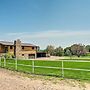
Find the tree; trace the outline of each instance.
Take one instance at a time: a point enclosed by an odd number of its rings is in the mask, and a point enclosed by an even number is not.
[[[54,55],[57,56],[63,56],[64,53],[63,48],[59,46],[60,47],[57,47],[54,51]]]
[[[80,44],[73,44],[71,47],[71,51],[73,55],[77,55],[79,57],[86,54],[85,46]]]
[[[72,56],[71,47],[66,47],[64,50],[64,55],[66,56],[70,56],[70,53]]]
[[[71,51],[68,49],[66,49],[65,55],[68,56],[70,56],[71,58],[72,54]]]
[[[88,45],[85,47],[86,51],[90,53],[90,45]]]
[[[45,50],[46,53],[52,55],[54,55],[54,46],[50,45],[48,45]]]

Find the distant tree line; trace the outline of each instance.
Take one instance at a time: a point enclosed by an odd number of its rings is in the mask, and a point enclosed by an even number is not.
[[[52,56],[76,56],[80,57],[81,56],[85,56],[89,54],[90,52],[90,45],[84,46],[86,45],[78,44],[74,44],[69,47],[64,48],[64,49],[60,46],[55,48],[54,46],[50,45],[48,45],[44,51],[45,52],[48,54],[50,54]]]

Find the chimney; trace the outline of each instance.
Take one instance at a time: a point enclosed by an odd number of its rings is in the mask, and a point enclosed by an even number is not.
[[[18,39],[14,41],[14,52],[15,58],[20,58],[21,56],[20,51],[21,53],[21,43],[20,39]]]

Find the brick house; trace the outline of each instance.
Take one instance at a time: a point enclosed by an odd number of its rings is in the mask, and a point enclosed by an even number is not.
[[[21,41],[19,39],[13,42],[0,41],[0,54],[2,55],[8,53],[12,54],[17,58],[21,58],[25,59],[36,58],[37,56],[37,52],[39,48],[40,47],[29,43],[21,43]]]

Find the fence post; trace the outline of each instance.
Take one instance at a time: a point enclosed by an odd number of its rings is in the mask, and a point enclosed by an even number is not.
[[[15,68],[17,71],[17,58],[15,58]]]
[[[64,61],[62,59],[62,78],[64,78]]]
[[[34,73],[34,60],[32,60],[32,73]]]
[[[4,56],[4,67],[6,67],[6,58]]]
[[[0,58],[0,67],[1,65],[1,56]]]

